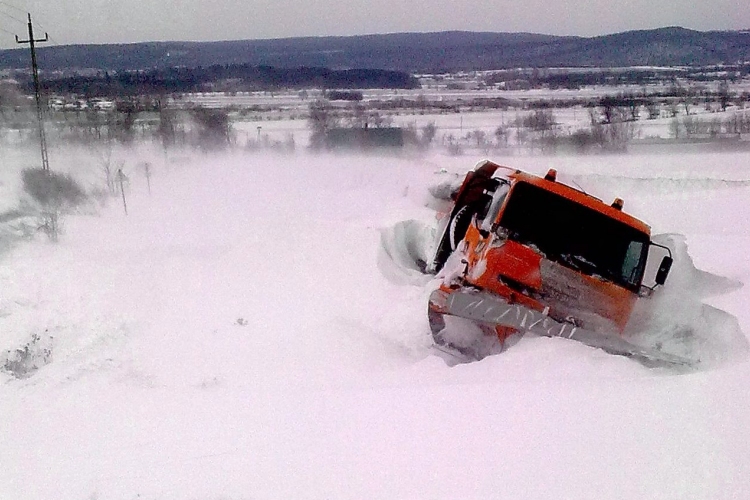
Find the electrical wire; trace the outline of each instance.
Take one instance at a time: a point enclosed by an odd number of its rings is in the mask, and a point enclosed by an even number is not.
[[[49,42],[54,46],[62,46],[63,44],[59,42],[51,36],[48,32],[48,28],[41,23],[40,23],[36,20],[32,21],[34,22],[35,27],[40,28],[44,31],[47,36]]]
[[[26,23],[26,21],[24,21],[14,16],[0,10],[0,14],[1,14],[6,17],[13,20],[25,25]]]
[[[5,1],[0,0],[0,6],[4,6],[24,14],[28,14],[25,10],[18,7]],[[24,25],[25,25],[29,22],[27,20],[23,20],[16,17],[0,10],[0,14],[1,14],[7,17]],[[52,42],[52,45],[61,46],[62,44],[48,35],[47,36],[49,41]],[[46,32],[49,30],[43,25],[36,20],[34,20],[34,24]],[[7,34],[7,30],[2,30],[5,31]]]
[[[23,20],[0,9],[0,16],[10,19],[22,25],[26,25],[26,21]],[[0,0],[0,8],[4,7],[14,9],[23,12],[20,8]],[[14,38],[18,36],[18,33],[15,33],[1,27],[0,26],[0,31],[8,34],[13,36]]]
[[[0,31],[1,31],[13,36],[16,36],[16,34],[9,31],[1,27],[0,26]]]
[[[18,36],[17,33],[12,32],[0,26],[0,31],[6,33],[12,37],[11,39],[12,39]],[[5,15],[7,16],[8,15],[1,11],[0,10],[0,14]],[[0,44],[0,47],[4,45],[6,44]],[[11,17],[13,16],[9,16],[7,17]],[[7,42],[10,43],[12,42]]]
[[[22,13],[26,15],[27,11],[7,2],[0,0],[0,5],[3,5],[10,8]]]
[[[36,20],[33,21],[35,27],[40,28],[44,31],[47,36],[47,40],[54,46],[62,46],[63,44],[48,34],[47,28]],[[4,12],[0,9],[0,14],[20,23],[27,26],[27,21],[24,21]],[[17,36],[17,33],[13,33],[7,30],[0,27],[0,30],[11,35]],[[0,6],[9,5],[4,2],[0,1]]]
[[[48,33],[47,28],[41,24],[35,22],[36,26],[42,29],[47,37],[48,41],[50,42],[52,46],[62,46],[62,44],[60,43]]]
[[[0,6],[4,6],[17,11],[23,14],[27,14],[27,11],[10,3],[0,0]],[[5,16],[26,26],[28,21],[18,18],[0,10],[0,14],[2,14]],[[63,44],[52,38],[48,33],[47,37],[52,44],[53,45],[61,46]],[[34,20],[34,24],[46,32],[48,31],[47,27],[38,21]],[[14,32],[9,34],[14,35]],[[8,31],[2,30],[8,33]]]

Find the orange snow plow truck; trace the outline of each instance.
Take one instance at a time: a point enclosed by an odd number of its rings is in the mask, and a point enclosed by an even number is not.
[[[629,342],[623,334],[638,297],[648,297],[657,285],[664,285],[672,264],[671,250],[651,241],[649,225],[623,212],[623,201],[618,198],[610,205],[580,190],[557,182],[556,170],[550,170],[543,178],[485,161],[467,174],[460,188],[451,195],[453,207],[441,223],[432,262],[427,262],[427,270],[443,277],[442,283],[430,296],[428,310],[429,322],[436,345],[442,350],[469,360],[476,360],[502,350],[507,340],[517,334],[529,333],[570,338],[612,353],[635,357],[656,364],[687,364],[682,358]],[[643,284],[649,249],[660,246],[663,257],[650,287]]]

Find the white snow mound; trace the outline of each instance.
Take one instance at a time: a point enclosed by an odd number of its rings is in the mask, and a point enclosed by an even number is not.
[[[741,329],[737,318],[722,310],[703,303],[703,298],[730,292],[741,287],[742,283],[698,269],[689,255],[685,236],[678,234],[661,234],[652,236],[654,241],[671,248],[674,263],[666,286],[658,287],[651,297],[639,299],[625,333],[626,337],[635,344],[676,355],[695,361],[702,368],[711,368],[732,361],[746,359],[750,353],[750,344]],[[415,285],[425,287],[425,297],[429,287],[433,287],[432,276],[423,274],[425,264],[432,254],[435,228],[416,220],[407,220],[381,230],[381,246],[378,258],[378,265],[384,276],[397,285]]]

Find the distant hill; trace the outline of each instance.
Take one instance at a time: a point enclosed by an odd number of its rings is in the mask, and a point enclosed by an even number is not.
[[[579,67],[594,66],[609,67],[643,65],[656,66],[733,64],[750,60],[750,31],[700,32],[677,27],[669,27],[651,30],[633,31],[597,37],[568,37],[522,33],[489,33],[467,32],[409,33],[341,37],[317,37],[215,42],[158,42],[121,45],[76,45],[39,47],[40,68],[47,71],[57,71],[91,69],[111,71],[157,69],[176,67],[194,68],[215,65],[265,65],[279,68],[320,67],[335,69],[363,68],[402,71],[410,73],[499,69],[521,67]],[[0,69],[28,67],[28,51],[20,48],[0,52]]]

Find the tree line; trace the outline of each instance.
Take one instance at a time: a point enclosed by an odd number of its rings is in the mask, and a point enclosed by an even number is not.
[[[360,69],[338,70],[310,67],[288,68],[235,64],[231,65],[214,65],[209,67],[156,69],[147,71],[101,72],[95,75],[76,75],[60,78],[42,80],[42,86],[44,94],[73,94],[87,98],[147,95],[157,95],[198,92],[231,92],[288,89],[324,88],[339,89],[384,88],[410,89],[419,87],[418,79],[405,72],[374,69]],[[26,92],[32,93],[32,81],[24,83]]]

